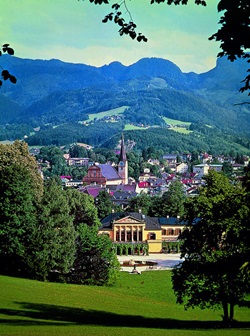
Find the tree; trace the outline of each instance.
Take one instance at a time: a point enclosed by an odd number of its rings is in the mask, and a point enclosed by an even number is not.
[[[95,207],[94,200],[92,197],[77,190],[71,189],[67,189],[66,194],[70,208],[70,213],[73,217],[73,221],[75,229],[77,230],[80,224],[85,224],[89,226],[93,226],[97,227],[101,225],[99,220],[98,217],[97,208]]]
[[[68,168],[66,164],[65,157],[64,159],[63,153],[58,147],[54,146],[46,146],[48,147],[43,147],[40,149],[40,153],[37,155],[37,159],[44,161],[42,162],[48,161],[50,165],[44,172],[46,176],[52,177],[67,174]]]
[[[43,192],[43,182],[38,170],[37,164],[35,160],[29,153],[27,144],[16,140],[12,145],[6,145],[0,144],[0,247],[1,271],[5,271],[9,274],[19,274],[24,272],[26,253],[31,240],[31,236],[34,231],[36,223],[36,214],[37,206],[41,199]]]
[[[229,162],[223,162],[222,170],[225,175],[229,178],[232,177],[233,172],[233,168],[231,163]]]
[[[14,162],[12,165],[1,167],[0,172],[0,271],[10,275],[24,274],[25,263],[28,246],[31,244],[31,238],[36,226],[36,199],[34,190],[32,186],[32,177],[28,170],[23,166]]]
[[[178,303],[184,303],[186,308],[198,306],[202,308],[219,306],[223,308],[223,319],[226,324],[230,324],[233,320],[234,316],[234,308],[245,296],[250,290],[249,274],[243,274],[242,266],[248,261],[249,251],[249,220],[250,210],[247,202],[245,190],[237,186],[232,186],[226,176],[211,170],[206,178],[206,186],[201,189],[200,195],[195,198],[189,200],[186,207],[186,218],[188,225],[181,235],[181,256],[184,260],[179,266],[174,269],[172,277],[173,287]]]
[[[36,279],[46,280],[52,273],[62,275],[69,272],[75,259],[76,247],[75,248],[76,232],[73,223],[73,217],[70,213],[70,209],[65,191],[60,188],[54,180],[50,180],[46,185],[44,194],[40,206],[38,217],[38,224],[32,236],[32,243],[29,249],[27,264],[29,268],[29,273]]]
[[[237,58],[246,58],[248,63],[250,60],[250,54],[247,52],[250,47],[250,5],[248,0],[218,0],[218,12],[223,12],[219,22],[221,26],[216,33],[209,37],[209,40],[221,41],[220,47],[222,51],[216,56],[220,57],[225,56],[231,61],[233,61]],[[146,36],[141,33],[137,33],[136,29],[137,27],[128,8],[126,0],[124,0],[118,3],[113,2],[111,12],[105,16],[102,22],[105,23],[112,21],[119,26],[119,35],[128,35],[130,38],[135,39],[139,42],[147,42],[148,40]],[[189,0],[150,0],[150,4],[158,4],[166,2],[169,5],[187,5]],[[250,90],[250,74],[243,80],[244,86],[239,90],[242,92]],[[108,4],[112,1],[106,0],[88,0],[92,3],[97,4]],[[206,6],[206,1],[202,0],[194,0],[195,4],[199,5]],[[128,16],[130,21],[126,21],[123,16],[123,10]]]
[[[183,185],[180,181],[175,181],[170,184],[170,185],[168,189],[162,196],[161,205],[162,216],[171,216],[175,217],[179,216],[183,216],[184,212],[184,205],[186,198],[186,197]]]
[[[20,141],[16,141],[12,144],[5,145],[0,143],[0,170],[4,169],[8,166],[12,166],[14,164],[20,165],[20,166],[24,167],[31,176],[30,181],[32,189],[33,189],[34,197],[37,201],[40,199],[43,193],[43,181],[39,172],[38,166],[36,161],[34,157],[29,154],[28,145],[24,142]]]
[[[230,61],[234,61],[237,57],[241,58],[246,58],[248,63],[250,63],[250,55],[247,51],[249,50],[250,44],[250,5],[248,0],[239,0],[235,1],[225,0],[220,0],[218,4],[218,11],[223,12],[223,16],[221,18],[219,22],[222,26],[217,33],[213,34],[209,39],[219,41],[221,42],[220,48],[223,50],[218,54],[218,57],[227,56]],[[239,90],[242,92],[250,90],[250,73],[243,81],[246,84]],[[248,68],[248,73],[250,70]]]
[[[99,192],[98,196],[95,200],[96,208],[97,206],[98,215],[99,219],[101,219],[105,217],[111,213],[114,208],[114,206],[111,200],[111,196],[110,195],[106,190],[103,190]]]
[[[76,247],[76,256],[74,261],[73,268],[69,273],[67,278],[69,282],[81,284],[108,285],[112,285],[115,281],[118,275],[119,265],[112,247],[112,241],[106,235],[98,236],[98,230],[100,223],[98,216],[97,209],[95,206],[93,198],[76,190],[67,190],[66,192],[70,209],[70,213],[73,217],[74,226],[77,232]],[[104,199],[107,193],[103,194]]]
[[[88,157],[88,152],[86,148],[82,146],[76,145],[72,145],[74,146],[71,146],[69,150],[69,154],[71,158],[84,158]]]
[[[246,189],[248,193],[249,197],[250,195],[250,163],[248,163],[248,166],[244,167],[243,185]]]
[[[149,212],[152,206],[152,200],[151,196],[143,193],[139,195],[134,197],[133,197],[129,200],[128,211],[132,211],[136,212],[141,211],[144,215],[148,215]]]
[[[78,229],[77,250],[76,258],[74,264],[71,274],[69,276],[69,281],[73,283],[95,285],[113,285],[119,275],[120,265],[117,259],[117,257],[112,247],[112,242],[108,236],[104,235],[98,235],[98,227],[90,227],[85,224],[81,224]]]

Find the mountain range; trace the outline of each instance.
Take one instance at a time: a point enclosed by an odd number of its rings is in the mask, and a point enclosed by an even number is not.
[[[241,104],[247,101],[248,96],[239,92],[242,80],[246,75],[248,66],[246,62],[240,59],[234,62],[230,62],[224,58],[218,59],[216,67],[205,73],[199,74],[193,73],[183,73],[178,66],[168,60],[157,58],[144,58],[129,66],[116,62],[101,67],[97,67],[81,64],[66,63],[59,60],[38,60],[24,59],[3,55],[0,60],[1,66],[8,69],[17,79],[16,85],[4,81],[0,94],[0,124],[2,128],[20,125],[26,125],[41,131],[50,130],[63,126],[67,133],[67,123],[72,131],[72,123],[80,124],[85,127],[80,132],[88,132],[86,126],[96,124],[94,129],[98,138],[98,128],[106,127],[110,129],[111,125],[107,125],[107,120],[100,117],[105,111],[105,118],[119,109],[119,116],[116,120],[117,132],[121,131],[127,124],[140,125],[151,127],[166,127],[166,118],[204,126],[244,137],[250,138],[250,108],[248,104]],[[116,128],[114,123],[111,131],[116,134]],[[101,141],[107,141],[111,134],[107,135]],[[75,137],[73,141],[80,141]],[[106,123],[100,126],[101,121]]]

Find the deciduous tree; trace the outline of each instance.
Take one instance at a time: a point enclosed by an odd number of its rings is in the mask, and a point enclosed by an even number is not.
[[[185,190],[184,189],[183,184],[179,181],[175,181],[170,184],[170,185],[168,189],[162,196],[161,204],[162,206],[162,216],[173,216],[171,217],[183,216],[184,212],[184,204],[186,200]]]
[[[151,196],[143,193],[139,195],[131,198],[129,201],[128,210],[136,212],[141,211],[144,215],[148,215],[149,212],[152,206],[152,200]]]
[[[77,250],[76,258],[75,260],[73,269],[70,275],[70,282],[81,284],[100,285],[113,285],[118,277],[120,266],[115,253],[112,247],[112,241],[105,235],[98,235],[98,231],[97,227],[90,227],[85,224],[81,224],[78,229]]]
[[[34,232],[36,225],[36,205],[32,183],[32,177],[28,170],[23,166],[14,162],[12,165],[2,166],[0,170],[0,272],[17,275],[18,274],[24,274],[25,263],[27,248],[31,242],[31,237]]]
[[[24,142],[20,141],[16,141],[12,144],[0,144],[0,170],[4,169],[8,166],[12,166],[14,164],[20,165],[20,166],[24,167],[31,176],[30,182],[33,189],[34,196],[37,200],[40,199],[43,193],[43,181],[39,172],[37,163],[34,157],[29,154],[28,145]]]
[[[98,218],[98,214],[97,209],[94,203],[94,199],[90,196],[86,194],[82,193],[79,190],[69,189],[65,191],[67,196],[70,209],[70,213],[73,217],[73,222],[76,229],[77,229],[80,224],[85,224],[91,227],[91,226],[98,227],[101,225],[99,220]]]
[[[248,261],[249,253],[249,224],[250,210],[247,202],[245,190],[237,186],[233,186],[225,176],[214,171],[210,171],[206,179],[206,186],[201,189],[200,195],[193,199],[190,199],[186,207],[187,215],[188,225],[181,235],[181,256],[184,260],[179,266],[174,269],[172,278],[174,291],[176,295],[178,303],[184,303],[186,308],[198,306],[202,308],[213,307],[222,307],[223,311],[223,321],[228,324],[232,322],[234,318],[234,308],[245,296],[250,290],[249,274],[243,274],[243,265]]]
[[[95,203],[97,208],[98,214],[98,216],[100,220],[102,219],[111,213],[114,208],[114,206],[111,200],[111,197],[109,193],[105,190],[101,191],[100,191],[97,198],[95,199]]]
[[[51,273],[63,274],[68,273],[72,266],[75,259],[76,249],[75,244],[76,236],[76,231],[73,224],[73,217],[70,213],[70,209],[65,191],[53,180],[51,180],[46,185],[44,194],[40,205],[40,209],[38,215],[38,224],[32,238],[32,243],[29,249],[27,261],[30,273],[35,278],[46,280]]]

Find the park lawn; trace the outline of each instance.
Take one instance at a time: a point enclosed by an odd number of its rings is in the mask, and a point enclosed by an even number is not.
[[[221,311],[193,309],[185,311],[181,305],[175,304],[175,299],[171,286],[171,271],[148,271],[136,276],[122,271],[121,276],[114,287],[81,286],[53,283],[47,283],[4,276],[0,276],[0,336],[10,335],[21,336],[47,336],[51,335],[62,336],[66,335],[71,336],[85,335],[90,336],[131,336],[136,335],[149,336],[208,336],[249,335],[249,308],[236,308],[235,317],[239,322],[238,326],[230,329],[221,329]]]

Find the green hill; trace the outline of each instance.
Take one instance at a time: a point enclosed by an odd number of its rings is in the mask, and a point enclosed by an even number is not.
[[[127,67],[117,61],[99,68],[80,64],[72,64],[54,60],[47,61],[23,59],[12,57],[8,59],[10,68],[18,79],[17,85],[4,85],[2,89],[3,96],[0,100],[0,140],[11,140],[28,136],[29,145],[67,145],[73,142],[86,142],[93,146],[100,146],[124,130],[140,128],[166,128],[169,119],[191,123],[189,130],[177,129],[183,133],[195,132],[188,137],[176,137],[175,146],[169,146],[174,151],[180,151],[182,147],[188,150],[195,144],[199,143],[197,149],[221,148],[220,143],[227,143],[226,147],[230,148],[231,144],[228,140],[233,141],[231,146],[242,146],[244,152],[249,151],[250,123],[250,104],[235,104],[249,99],[246,95],[238,93],[240,82],[245,74],[247,65],[242,59],[232,63],[224,59],[218,60],[216,67],[204,74],[184,73],[174,64],[167,60],[155,58],[145,58]],[[212,126],[213,132],[208,130],[206,125]],[[154,144],[159,135],[155,134]],[[32,133],[32,128],[40,130]],[[167,134],[166,138],[173,137]]]
[[[239,321],[236,328],[221,329],[221,310],[204,310],[196,309],[185,311],[182,306],[175,304],[175,299],[172,291],[169,271],[154,271],[152,272],[143,272],[139,277],[121,271],[121,276],[115,287],[82,286],[53,283],[46,283],[29,280],[0,276],[0,308],[1,336],[13,335],[18,336],[76,336],[80,335],[97,336],[134,336],[138,335],[155,336],[191,336],[195,335],[222,336],[229,336],[233,335],[246,336],[249,332],[249,312],[247,307],[236,308],[236,317]]]

